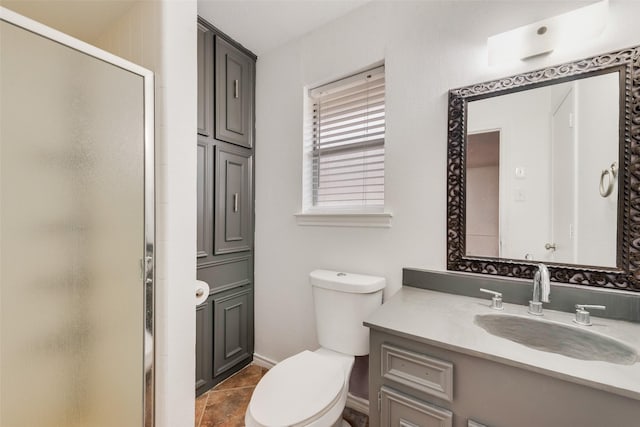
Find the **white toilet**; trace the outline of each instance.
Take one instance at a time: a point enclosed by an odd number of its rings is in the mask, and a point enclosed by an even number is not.
[[[326,427],[343,425],[341,415],[345,406],[348,392],[350,375],[355,356],[369,354],[369,340],[368,329],[362,325],[363,320],[382,304],[382,292],[386,283],[385,278],[322,270],[316,270],[310,273],[310,281],[313,291],[318,338],[321,348],[314,352],[304,351],[282,361],[265,374],[254,391],[245,416],[245,425],[250,427],[301,426]]]

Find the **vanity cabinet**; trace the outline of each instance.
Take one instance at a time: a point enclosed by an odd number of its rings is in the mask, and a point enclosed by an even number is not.
[[[640,403],[636,400],[513,366],[495,361],[468,355],[409,338],[403,333],[395,334],[388,330],[371,329],[370,337],[369,394],[371,398],[369,416],[371,426],[398,426],[507,427],[573,426],[590,427],[615,426],[636,426],[640,417]]]
[[[196,308],[196,393],[201,394],[251,362],[253,351],[253,304],[254,144],[254,85],[255,55],[234,42],[203,19],[198,18],[198,72],[197,165],[197,279],[207,282],[211,290],[207,302]]]

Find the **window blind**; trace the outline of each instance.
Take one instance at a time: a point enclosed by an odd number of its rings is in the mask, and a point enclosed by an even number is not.
[[[384,152],[385,130],[385,90],[384,67],[382,66],[309,91],[312,102],[312,125],[311,164],[313,206],[321,208],[384,208]]]

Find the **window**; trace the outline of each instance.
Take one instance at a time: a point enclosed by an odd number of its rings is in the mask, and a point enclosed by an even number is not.
[[[384,153],[385,131],[385,90],[384,65],[353,76],[309,90],[310,104],[308,110],[308,135],[306,139],[307,173],[305,174],[307,199],[306,208],[314,211],[355,210],[361,212],[381,212],[384,208]]]

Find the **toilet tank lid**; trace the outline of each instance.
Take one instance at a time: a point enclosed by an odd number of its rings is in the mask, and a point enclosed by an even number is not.
[[[373,293],[384,289],[386,283],[386,279],[382,277],[373,276],[350,273],[341,272],[326,270],[315,270],[310,273],[310,283],[314,286],[321,288],[350,293]]]

